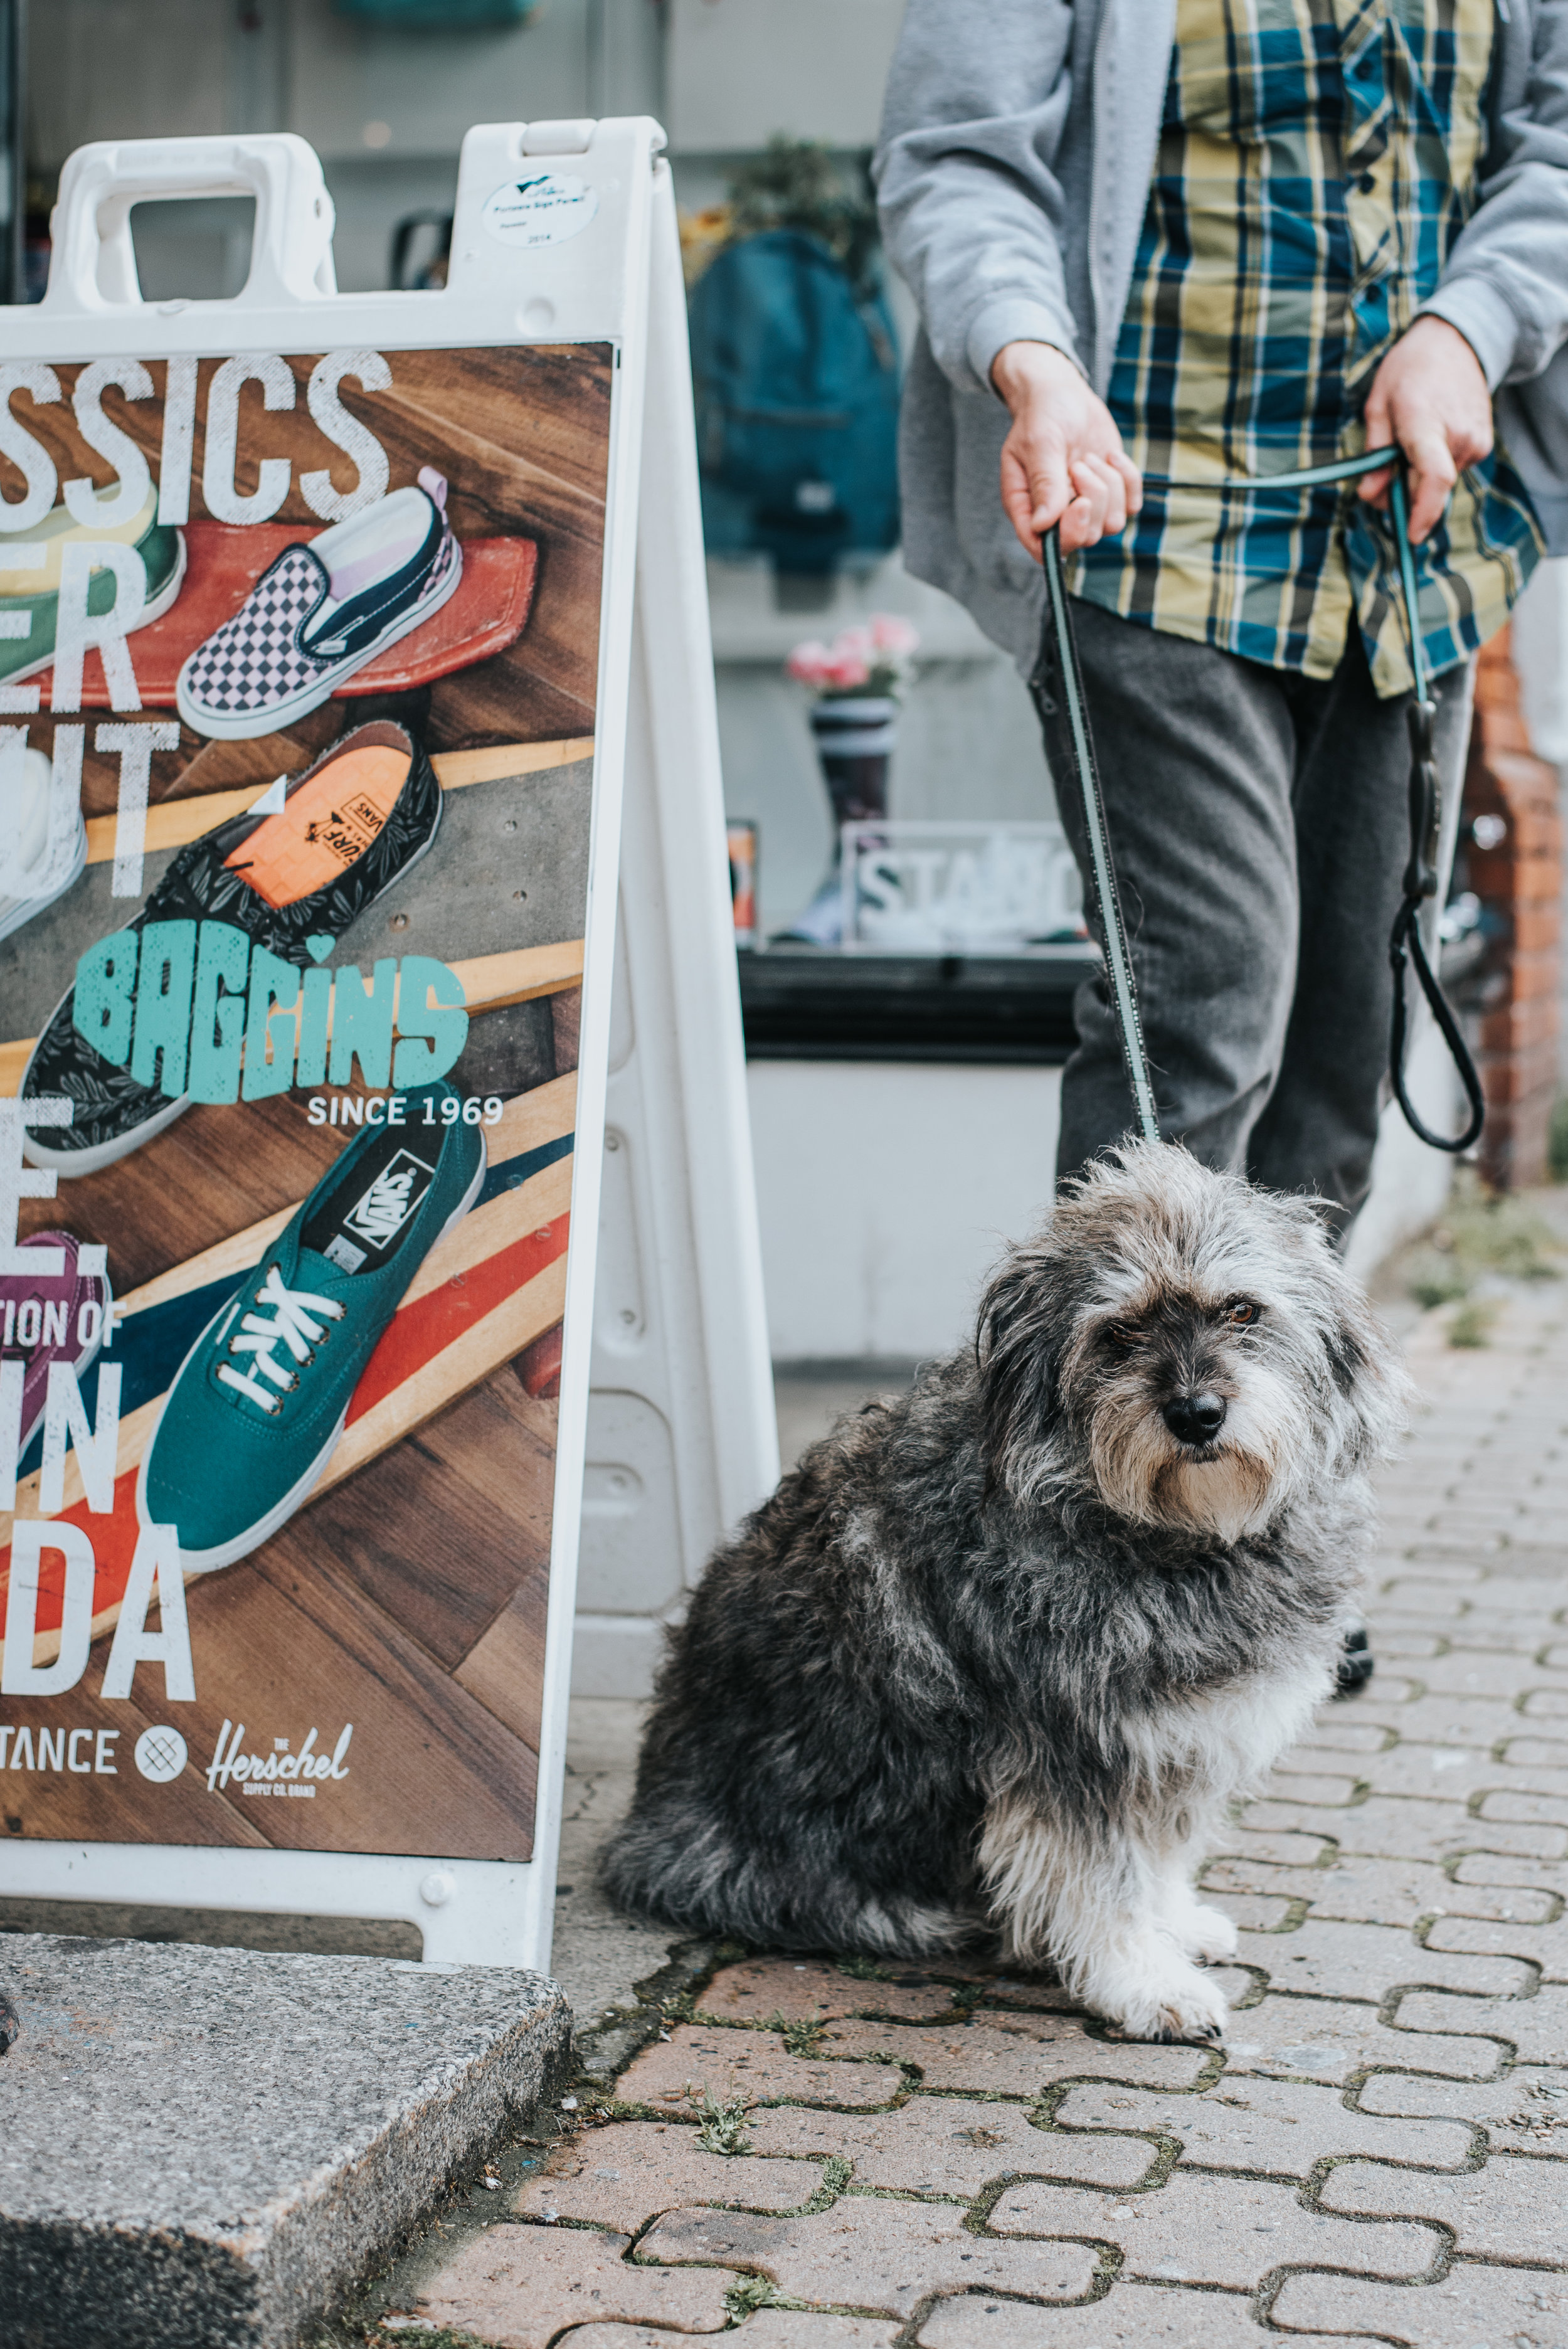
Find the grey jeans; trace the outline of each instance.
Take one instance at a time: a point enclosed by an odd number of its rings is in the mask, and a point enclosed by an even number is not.
[[[1140,625],[1075,599],[1077,641],[1161,1128],[1206,1161],[1275,1189],[1313,1191],[1330,1202],[1336,1226],[1346,1228],[1366,1195],[1387,1077],[1392,981],[1387,947],[1408,851],[1407,701],[1377,699],[1356,630],[1332,679],[1309,679]],[[1101,978],[1080,988],[1075,1005],[1078,1043],[1064,1071],[1057,1178],[1119,1140],[1135,1123],[1118,1030]],[[1434,681],[1436,761],[1443,792],[1443,876],[1451,864],[1470,713],[1473,664]],[[1037,696],[1061,815],[1092,906],[1080,804],[1059,681],[1047,659]]]

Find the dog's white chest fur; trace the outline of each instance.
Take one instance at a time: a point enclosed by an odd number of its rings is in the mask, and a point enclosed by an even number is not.
[[[1280,1671],[1251,1675],[1185,1702],[1127,1716],[1119,1725],[1132,1796],[1119,1833],[1088,1834],[1080,1813],[1059,1813],[1021,1787],[998,1796],[987,1808],[981,1850],[983,1879],[1011,1962],[1056,1964],[1068,1985],[1090,2006],[1119,2019],[1133,2036],[1187,2038],[1218,2032],[1225,2015],[1224,1999],[1198,1969],[1233,1953],[1236,1935],[1228,1917],[1198,1900],[1191,1881],[1230,1804],[1256,1788],[1278,1757],[1300,1734],[1333,1682],[1329,1664],[1314,1658]]]

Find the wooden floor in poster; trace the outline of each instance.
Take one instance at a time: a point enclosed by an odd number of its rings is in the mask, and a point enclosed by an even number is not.
[[[199,1697],[176,1712],[192,1754],[212,1755],[225,1721],[252,1752],[314,1727],[325,1752],[352,1722],[361,1762],[307,1801],[251,1798],[239,1784],[214,1792],[188,1772],[166,1810],[169,1840],[521,1859],[530,1856],[554,1469],[554,1402],[531,1389],[529,1354],[562,1320],[571,1197],[578,941],[536,950],[557,1004],[558,1074],[510,1101],[486,1135],[488,1171],[477,1205],[422,1264],[356,1386],[343,1437],[310,1501],[253,1556],[187,1588]],[[71,1725],[119,1730],[121,1752],[151,1720],[170,1717],[155,1671],[141,1668],[132,1707],[93,1701],[136,1544],[135,1475],[183,1356],[348,1138],[309,1123],[304,1100],[192,1110],[139,1153],[23,1210],[22,1237],[65,1218],[80,1238],[108,1237],[122,1310],[113,1350],[124,1380],[114,1513],[90,1513],[71,1456],[61,1515],[89,1531],[98,1561],[92,1661],[68,1702]],[[0,1824],[13,1836],[116,1840],[116,1780],[0,1772]],[[58,1652],[59,1554],[46,1554],[35,1661]],[[6,1700],[5,1718],[37,1733],[65,1719],[64,1702]],[[37,1515],[36,1469],[18,1481],[18,1514]],[[394,1772],[398,1837],[387,1838],[387,1770]],[[0,1584],[9,1562],[10,1520],[0,1517]],[[429,1755],[443,1754],[439,1797]]]

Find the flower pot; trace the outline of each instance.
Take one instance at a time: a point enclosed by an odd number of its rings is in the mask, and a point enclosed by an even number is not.
[[[780,936],[783,941],[833,947],[842,944],[841,826],[886,815],[889,761],[896,741],[896,702],[889,696],[864,696],[820,699],[809,715],[832,813],[832,847],[830,866],[809,906]]]

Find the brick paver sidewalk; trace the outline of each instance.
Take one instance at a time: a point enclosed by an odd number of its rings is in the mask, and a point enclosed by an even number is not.
[[[1428,1406],[1386,1490],[1387,1523],[1373,1622],[1380,1671],[1363,1699],[1330,1707],[1208,1871],[1208,1888],[1243,1928],[1224,2053],[1111,2041],[1044,1983],[754,1958],[721,1965],[620,2076],[614,2105],[580,2097],[581,2121],[505,2199],[506,2207],[423,2268],[422,2320],[507,2349],[670,2349],[672,2337],[738,2326],[748,2349],[1241,2349],[1274,2331],[1297,2341],[1358,2335],[1445,2349],[1568,2349],[1568,1326],[1554,1287],[1504,1304],[1486,1350],[1451,1350],[1430,1316],[1411,1346]]]

